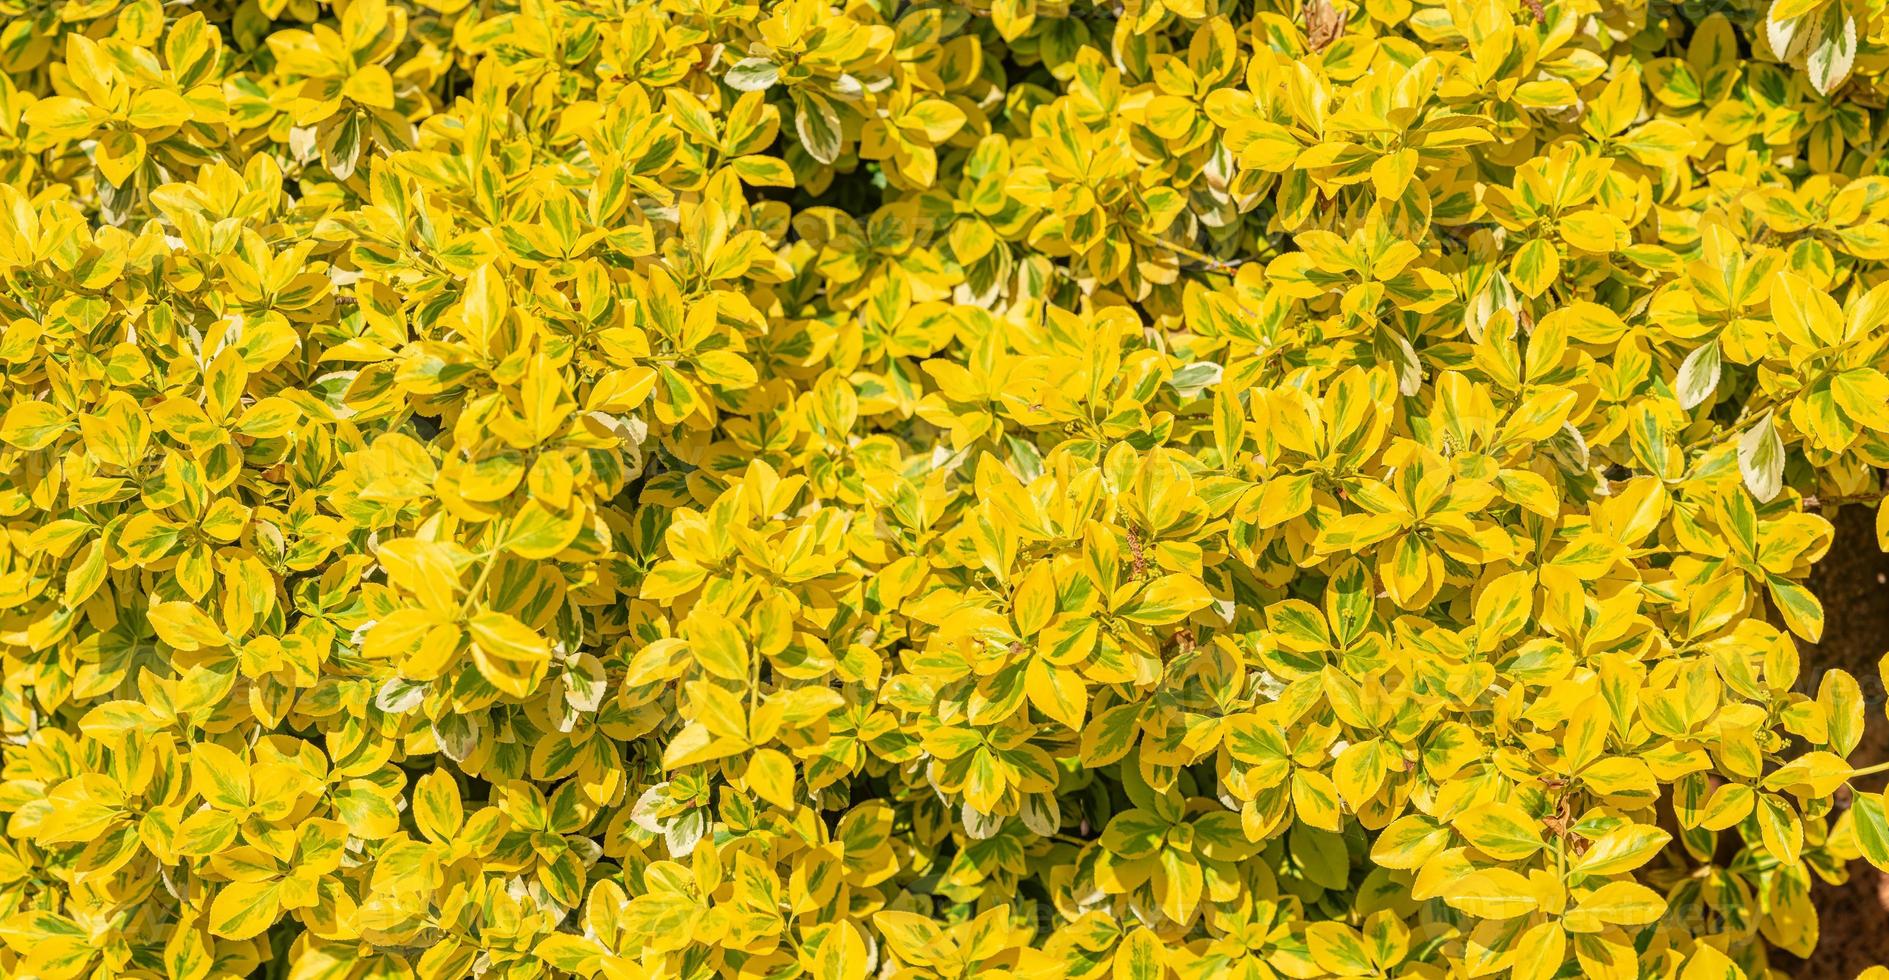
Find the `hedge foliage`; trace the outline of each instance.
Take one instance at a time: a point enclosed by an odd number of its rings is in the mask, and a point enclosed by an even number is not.
[[[1577,0],[972,0],[661,0],[0,0],[0,758],[0,973],[9,977],[1004,978],[1758,978],[1819,940],[1811,889],[1860,855],[1889,867],[1881,768],[1849,760],[1870,714],[1860,680],[1800,661],[1827,621],[1804,577],[1832,543],[1831,507],[1879,500],[1889,459],[1889,19],[1880,0],[1782,0],[1765,7]]]

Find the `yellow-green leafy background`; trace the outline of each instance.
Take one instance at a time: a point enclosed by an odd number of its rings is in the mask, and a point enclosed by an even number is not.
[[[1044,978],[1752,978],[1818,952],[1812,890],[1862,859],[1889,866],[1881,761],[1851,755],[1883,713],[1877,681],[1826,668],[1809,648],[1835,620],[1804,580],[1833,544],[1832,507],[1878,507],[1889,462],[1889,20],[1875,0],[1654,4],[1581,0],[1004,0],[952,3],[684,0],[0,0],[0,974],[10,978]]]

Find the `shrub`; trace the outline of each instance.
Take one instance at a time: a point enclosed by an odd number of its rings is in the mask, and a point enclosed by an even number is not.
[[[1812,888],[1860,856],[1889,867],[1882,768],[1850,763],[1868,712],[1858,679],[1799,663],[1827,621],[1804,576],[1832,544],[1831,506],[1880,500],[1889,454],[1889,166],[1883,160],[1889,14],[1857,0],[1780,0],[1773,6],[1468,0],[785,2],[0,0],[0,654],[1,973],[14,977],[1023,977],[1762,977],[1775,950],[1814,955]]]

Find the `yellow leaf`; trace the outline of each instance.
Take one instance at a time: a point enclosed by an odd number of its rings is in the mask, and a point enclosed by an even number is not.
[[[1473,847],[1498,860],[1517,860],[1530,856],[1543,846],[1540,834],[1540,823],[1513,803],[1485,803],[1465,811],[1453,820],[1453,826]]]
[[[1533,887],[1526,878],[1511,870],[1500,868],[1487,868],[1463,876],[1445,884],[1440,896],[1451,906],[1467,914],[1481,918],[1497,920],[1523,915],[1537,908],[1538,901]]]

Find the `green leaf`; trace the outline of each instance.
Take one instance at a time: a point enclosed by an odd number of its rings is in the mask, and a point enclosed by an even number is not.
[[[723,81],[731,87],[740,91],[764,91],[775,84],[779,76],[779,68],[771,61],[757,56],[742,59],[729,67],[723,76]]]
[[[1682,408],[1690,410],[1704,403],[1709,399],[1719,383],[1721,371],[1720,344],[1715,340],[1694,349],[1682,362],[1674,384],[1675,393]]]
[[[835,108],[823,96],[795,88],[794,99],[796,104],[795,125],[802,146],[813,159],[822,164],[830,165],[838,159],[842,144],[841,121]]]
[[[1772,415],[1767,413],[1740,436],[1737,448],[1738,465],[1746,487],[1755,498],[1762,502],[1769,502],[1781,491],[1784,465],[1784,446],[1775,429]]]

